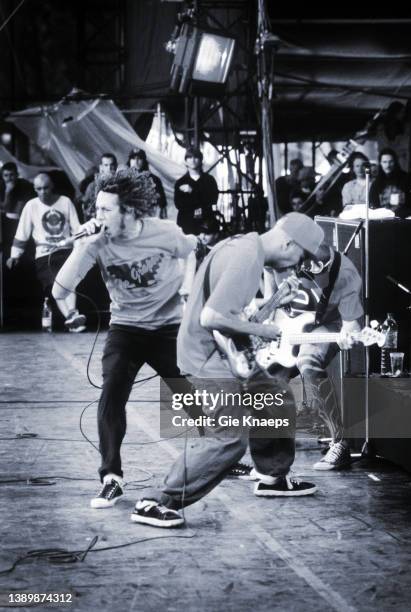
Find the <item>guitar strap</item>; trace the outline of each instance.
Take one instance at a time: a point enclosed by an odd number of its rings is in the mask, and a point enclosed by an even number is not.
[[[341,265],[341,254],[337,251],[335,251],[334,259],[331,266],[329,273],[329,282],[327,286],[323,291],[317,308],[315,320],[315,325],[317,326],[321,324],[323,318],[328,305],[331,294],[334,288],[335,284]]]

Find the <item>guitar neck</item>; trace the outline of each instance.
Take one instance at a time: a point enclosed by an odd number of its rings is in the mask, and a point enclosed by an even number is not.
[[[250,321],[257,323],[261,323],[266,320],[279,305],[283,297],[288,291],[287,284],[278,290],[271,297],[265,305],[257,312],[250,318]]]
[[[340,339],[340,333],[318,333],[312,332],[310,333],[303,333],[286,335],[286,341],[290,344],[294,345],[309,344],[314,344],[329,343],[338,342]]]

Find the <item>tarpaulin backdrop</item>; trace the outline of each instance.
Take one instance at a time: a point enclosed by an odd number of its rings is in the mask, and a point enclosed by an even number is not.
[[[36,175],[40,172],[48,172],[59,169],[54,166],[40,166],[24,164],[12,155],[4,146],[0,145],[0,167],[6,163],[11,162],[15,163],[18,168],[19,176],[25,179],[29,180],[33,180]]]
[[[57,164],[65,171],[76,188],[80,182],[90,171],[92,167],[98,165],[101,154],[111,152],[115,154],[120,164],[125,164],[130,150],[136,147],[145,151],[152,171],[161,178],[169,202],[173,202],[173,190],[175,181],[186,171],[185,166],[177,163],[160,153],[138,137],[113,101],[101,99],[87,101],[71,102],[63,102],[50,106],[33,108],[11,114],[7,119],[25,134],[30,140],[38,145]]]

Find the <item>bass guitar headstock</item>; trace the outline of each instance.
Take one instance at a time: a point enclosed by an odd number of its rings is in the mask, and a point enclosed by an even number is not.
[[[377,321],[372,321],[369,327],[364,327],[361,331],[358,339],[362,342],[364,346],[370,346],[376,343],[380,348],[384,346],[386,339],[386,332],[381,331],[382,327]]]

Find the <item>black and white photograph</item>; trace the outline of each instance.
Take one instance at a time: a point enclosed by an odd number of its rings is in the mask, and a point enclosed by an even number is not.
[[[411,246],[411,12],[398,7],[355,5],[300,5],[261,0],[0,0],[0,609],[69,610],[75,612],[272,612],[409,612],[411,596],[411,269],[408,262]]]

